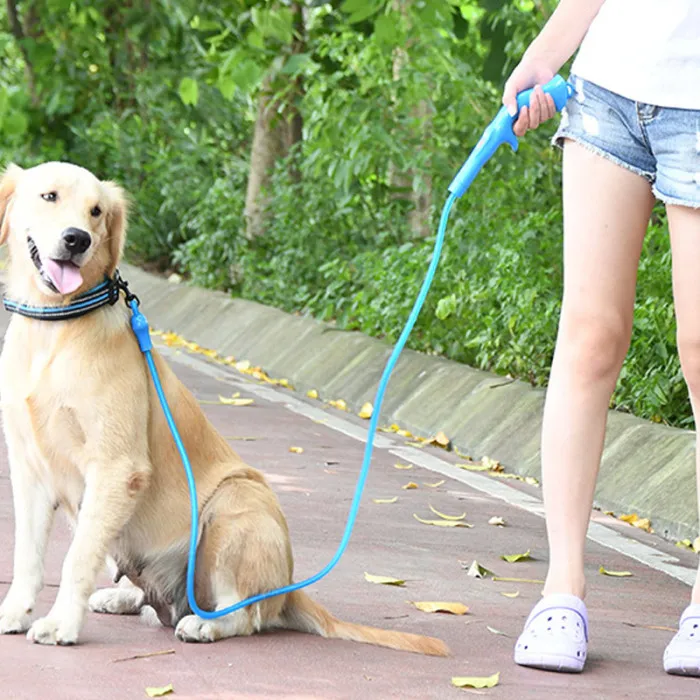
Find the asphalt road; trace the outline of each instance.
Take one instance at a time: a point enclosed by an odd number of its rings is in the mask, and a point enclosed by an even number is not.
[[[468,694],[511,700],[585,698],[650,700],[700,698],[700,680],[668,677],[661,668],[662,652],[688,599],[696,556],[600,513],[594,513],[587,558],[591,643],[586,671],[578,677],[523,669],[512,663],[512,647],[527,614],[540,595],[542,584],[470,578],[462,563],[475,560],[500,576],[539,581],[545,576],[547,551],[539,488],[454,468],[459,458],[437,447],[414,448],[398,435],[381,434],[358,523],[348,551],[332,574],[312,587],[309,592],[339,617],[361,623],[442,637],[452,648],[451,658],[431,658],[285,631],[203,645],[187,645],[176,640],[169,629],[147,627],[136,618],[89,614],[80,644],[71,648],[49,648],[31,644],[22,636],[0,637],[0,698],[68,700],[144,698],[146,686],[174,685],[174,698],[448,698]],[[367,422],[282,388],[273,387],[187,352],[168,349],[164,352],[180,377],[203,402],[236,392],[255,401],[245,408],[206,403],[201,407],[246,461],[263,471],[278,494],[290,524],[298,578],[312,574],[329,561],[339,542],[361,460]],[[0,445],[0,595],[4,595],[12,576],[12,505],[5,444]],[[36,614],[45,614],[54,598],[70,533],[58,518],[47,561],[47,582]],[[467,615],[427,614],[416,609],[408,601],[456,601],[470,606]],[[500,684],[488,690],[466,691],[451,687],[451,676],[485,676],[500,672]],[[437,520],[430,506],[446,514],[465,514],[473,528],[444,528],[419,523],[413,516]],[[367,583],[363,572],[406,580],[404,587]],[[531,561],[507,563],[499,555],[530,551]],[[599,567],[632,572],[632,577],[614,578],[598,574]],[[170,650],[175,653],[121,661],[126,656]],[[506,528],[487,524],[494,515],[505,519]],[[396,503],[378,504],[372,500],[396,498]],[[396,462],[415,465],[410,469],[395,469]],[[417,489],[402,489],[409,480],[419,485]],[[290,453],[289,446],[303,447],[302,454]]]

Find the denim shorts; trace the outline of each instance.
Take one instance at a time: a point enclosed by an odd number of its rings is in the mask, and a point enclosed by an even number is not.
[[[657,198],[667,204],[700,208],[700,111],[694,110],[667,108],[636,102],[609,91],[595,84],[572,75],[570,81],[576,89],[562,112],[561,122],[553,140],[554,144],[561,147],[565,139],[570,139],[609,160],[636,173],[649,181]]]

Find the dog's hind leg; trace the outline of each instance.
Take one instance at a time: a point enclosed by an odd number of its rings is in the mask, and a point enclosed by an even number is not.
[[[218,494],[204,527],[197,558],[197,595],[200,608],[221,610],[250,596],[286,585],[291,581],[291,555],[286,525],[272,494],[263,484],[244,481],[225,486],[226,493]],[[265,628],[278,626],[286,596],[277,596],[216,619],[206,620],[193,614],[183,617],[176,626],[176,636],[186,642],[211,642],[228,637],[250,635]],[[241,504],[246,507],[241,513]]]

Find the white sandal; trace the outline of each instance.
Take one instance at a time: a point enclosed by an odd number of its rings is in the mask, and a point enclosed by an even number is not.
[[[686,608],[681,617],[678,631],[666,648],[664,655],[664,669],[668,674],[694,676],[700,676],[700,604],[692,604]]]
[[[580,673],[583,669],[587,655],[588,633],[588,619],[586,606],[580,598],[566,594],[552,594],[539,601],[528,617],[524,629],[515,646],[514,659],[517,664],[530,667],[561,672]]]

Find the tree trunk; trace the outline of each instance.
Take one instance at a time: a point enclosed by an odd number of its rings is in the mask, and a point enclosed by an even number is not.
[[[257,114],[251,150],[250,168],[244,213],[246,220],[246,237],[250,240],[265,233],[266,213],[269,198],[266,194],[276,161],[287,156],[294,146],[302,141],[303,119],[298,105],[305,94],[301,76],[297,76],[291,86],[284,94],[283,101],[275,98],[275,74],[271,70],[264,79],[258,100]],[[294,37],[291,48],[291,55],[303,53],[306,47],[305,26],[302,3],[293,3],[292,8],[294,15]],[[290,163],[290,176],[297,182],[300,178],[300,174],[294,163]]]
[[[27,37],[18,13],[16,0],[7,0],[6,3],[8,19],[11,32],[17,43],[25,63],[25,69],[31,104],[35,108],[39,103],[39,97],[37,92],[35,74],[27,49],[25,41]]]
[[[404,171],[399,171],[394,164],[390,164],[389,179],[392,188],[396,191],[395,198],[410,201],[413,206],[409,214],[408,221],[411,233],[418,237],[428,237],[432,230],[430,218],[432,195],[432,178],[429,171],[417,173],[412,167]],[[411,115],[417,124],[406,133],[396,135],[399,139],[412,141],[417,147],[424,151],[428,148],[432,123],[432,114],[427,100],[422,100],[411,108]],[[403,47],[394,48],[392,71],[394,81],[399,81],[403,72],[410,63],[410,56],[407,49]],[[408,7],[407,0],[393,0],[392,9],[407,17]],[[398,99],[394,96],[395,105]]]
[[[288,128],[280,113],[280,105],[274,98],[274,92],[272,88],[273,76],[270,72],[264,80],[258,100],[257,114],[251,151],[250,166],[244,213],[246,218],[246,237],[251,240],[264,233],[265,216],[268,200],[265,191],[270,181],[275,162],[288,152]]]

